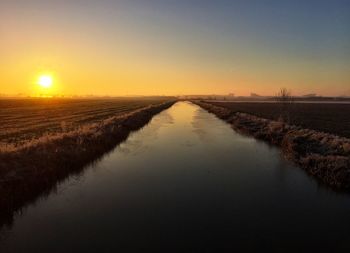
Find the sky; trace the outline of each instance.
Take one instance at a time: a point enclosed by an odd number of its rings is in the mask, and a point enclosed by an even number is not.
[[[100,96],[145,95],[224,94],[248,95],[253,92],[262,95],[274,95],[282,86],[290,89],[294,95],[314,93],[326,96],[350,95],[350,1],[346,0],[162,0],[21,0],[0,0],[0,94],[25,94],[32,95],[44,93],[71,95],[96,95]],[[44,74],[53,76],[53,87],[44,91],[37,83],[37,79]]]

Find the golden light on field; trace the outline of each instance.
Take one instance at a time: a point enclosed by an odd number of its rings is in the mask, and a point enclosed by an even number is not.
[[[49,75],[41,75],[38,79],[38,83],[41,87],[46,88],[50,88],[52,86],[53,80],[51,76]]]

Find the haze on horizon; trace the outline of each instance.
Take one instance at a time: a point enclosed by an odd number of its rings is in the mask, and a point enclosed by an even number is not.
[[[238,0],[234,1],[226,0],[117,0],[68,0],[54,1],[32,0],[1,0],[0,5],[0,93],[15,94],[19,93],[32,94],[41,93],[35,82],[42,73],[48,73],[53,76],[54,84],[50,90],[51,94],[102,95],[171,95],[194,94],[225,94],[248,95],[252,92],[262,95],[272,95],[281,87],[287,87],[296,95],[315,93],[326,96],[350,95],[350,0],[312,0],[308,1],[294,0]]]

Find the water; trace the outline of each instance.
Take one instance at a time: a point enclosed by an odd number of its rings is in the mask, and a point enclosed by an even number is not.
[[[116,252],[144,252],[148,250],[167,252],[208,252],[266,250],[270,252],[322,251],[335,252],[350,249],[350,196],[337,194],[320,186],[300,169],[295,167],[283,159],[278,150],[254,139],[237,134],[225,123],[196,106],[186,102],[180,102],[159,114],[143,129],[131,135],[128,140],[78,176],[70,177],[58,187],[57,191],[31,205],[15,219],[13,227],[2,234],[0,252]]]

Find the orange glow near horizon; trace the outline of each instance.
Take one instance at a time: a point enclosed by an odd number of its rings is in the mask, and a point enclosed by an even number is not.
[[[191,12],[177,10],[174,14],[148,9],[140,3],[135,5],[128,1],[93,1],[97,4],[82,8],[70,1],[48,1],[44,6],[33,0],[33,4],[18,4],[14,1],[9,1],[0,8],[1,33],[0,48],[0,93],[5,95],[54,96],[94,95],[99,96],[166,95],[204,95],[208,94],[246,96],[255,93],[261,95],[273,95],[282,87],[286,87],[295,95],[316,94],[326,96],[350,95],[350,59],[346,53],[347,38],[340,34],[334,42],[323,41],[312,36],[305,41],[300,38],[300,34],[307,35],[302,26],[296,36],[292,36],[296,31],[294,25],[287,31],[278,26],[271,30],[268,23],[258,29],[259,24],[269,20],[271,15],[261,16],[253,26],[251,17],[240,17],[221,9],[219,17],[206,20],[198,8],[194,8],[187,18],[182,16]],[[322,31],[322,26],[313,23],[318,30]],[[215,14],[208,8],[208,17]],[[38,81],[38,74],[52,77],[42,77]],[[290,22],[298,22],[298,16]],[[210,5],[215,8],[215,0]],[[289,38],[297,38],[296,42]]]

